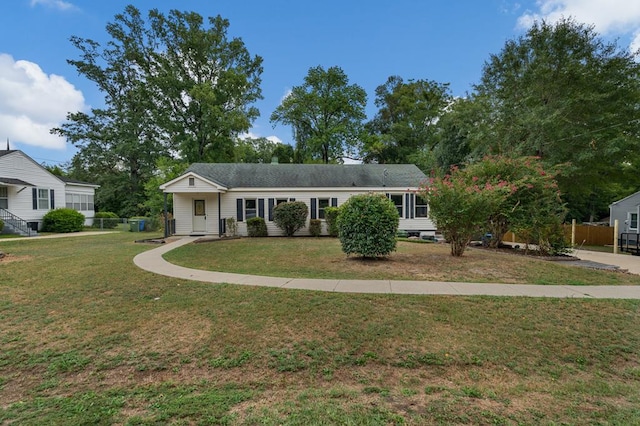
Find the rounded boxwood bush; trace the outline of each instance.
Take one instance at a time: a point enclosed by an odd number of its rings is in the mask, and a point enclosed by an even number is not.
[[[322,229],[322,221],[319,219],[311,219],[310,221],[309,228],[309,232],[311,236],[318,237],[321,235]]]
[[[112,212],[96,212],[94,216],[93,226],[94,228],[111,229],[115,228],[119,222],[119,218],[117,214]]]
[[[52,232],[65,233],[82,231],[84,224],[85,218],[83,214],[75,210],[67,208],[60,208],[58,209],[52,210],[45,214],[43,218],[43,226],[42,230],[45,232]]]
[[[290,237],[294,235],[294,233],[306,225],[306,219],[308,215],[308,207],[304,202],[296,201],[283,203],[276,206],[273,211],[274,224],[284,231],[286,236]]]
[[[340,212],[337,218],[338,235],[341,243],[343,252],[347,254],[357,254],[363,257],[372,257],[385,256],[396,249],[396,234],[399,223],[399,217],[398,212],[393,202],[383,195],[379,194],[363,194],[353,196],[340,207]]]
[[[268,236],[268,233],[265,221],[262,217],[254,217],[247,220],[247,231],[249,237],[264,237]]]

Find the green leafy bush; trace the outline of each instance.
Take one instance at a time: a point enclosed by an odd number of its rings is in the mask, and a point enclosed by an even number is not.
[[[337,218],[340,211],[338,207],[325,207],[325,218],[327,229],[328,234],[333,237],[337,237],[338,235]]]
[[[318,237],[321,235],[322,225],[322,221],[318,219],[312,219],[310,220],[309,231],[311,236]]]
[[[85,218],[83,214],[75,210],[67,208],[61,208],[52,210],[43,216],[43,232],[55,232],[62,233],[77,232],[83,229]]]
[[[4,227],[4,223],[1,219],[0,222],[0,231],[1,233]]]
[[[152,232],[158,231],[161,227],[161,218],[158,216],[150,216],[152,217],[147,217],[145,220],[145,231]]]
[[[115,228],[118,224],[120,220],[117,214],[112,212],[95,212],[94,219],[92,227],[96,228],[105,229],[111,229]]]
[[[236,236],[237,234],[237,223],[235,218],[231,217],[225,219],[226,225],[226,235],[229,236]]]
[[[395,205],[386,196],[379,194],[364,194],[353,196],[341,206],[337,221],[338,232],[343,252],[347,254],[358,254],[364,257],[372,257],[385,256],[396,249],[396,234],[399,223],[399,216]]]
[[[268,233],[265,221],[262,217],[254,217],[247,220],[247,231],[249,237],[264,237],[268,236]]]
[[[296,201],[278,204],[273,211],[275,225],[284,231],[286,236],[290,237],[294,235],[294,233],[306,225],[306,219],[308,215],[308,207],[304,202]]]

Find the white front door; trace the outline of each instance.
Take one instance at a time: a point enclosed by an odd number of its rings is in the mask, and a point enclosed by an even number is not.
[[[206,204],[205,200],[201,199],[194,199],[193,202],[193,232],[206,232]]]

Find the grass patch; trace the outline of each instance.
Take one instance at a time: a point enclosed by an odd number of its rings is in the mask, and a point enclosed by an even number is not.
[[[448,244],[417,244],[409,242],[399,242],[395,253],[384,259],[363,259],[356,257],[348,257],[342,253],[339,240],[330,238],[245,238],[201,244],[192,244],[184,246],[165,254],[165,259],[172,263],[197,269],[270,276],[297,278],[374,279],[509,283],[553,285],[640,285],[640,276],[609,271],[599,271],[571,266],[569,262],[555,262],[519,255],[469,248],[461,258],[450,257]]]
[[[384,424],[640,424],[640,301],[344,294],[200,283],[158,276],[136,268],[131,257],[154,246],[132,243],[137,235],[125,232],[112,234],[50,240],[2,241],[2,249],[21,260],[0,264],[0,424],[227,424],[231,425]],[[411,244],[424,249],[436,245]],[[205,247],[224,246],[214,243],[199,245]]]

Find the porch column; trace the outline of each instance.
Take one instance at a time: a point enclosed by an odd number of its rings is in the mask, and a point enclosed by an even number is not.
[[[169,230],[168,209],[167,193],[165,191],[164,194],[164,238],[168,238],[170,236],[169,234]]]

